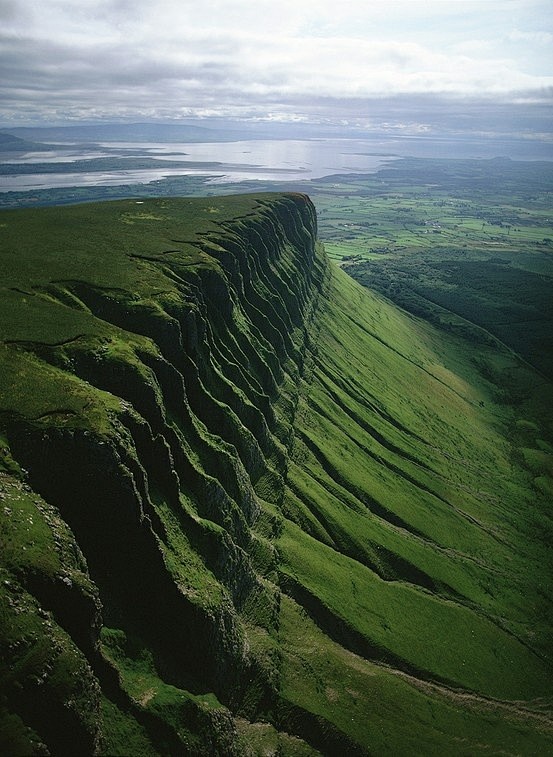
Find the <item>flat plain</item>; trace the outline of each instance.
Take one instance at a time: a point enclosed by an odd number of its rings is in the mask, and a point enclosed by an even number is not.
[[[319,183],[313,195],[318,209],[320,234],[330,257],[341,264],[356,280],[386,295],[400,306],[436,324],[475,339],[498,338],[549,378],[553,378],[553,208],[551,200],[553,170],[550,163],[511,161],[507,159],[478,160],[401,159],[373,176],[333,177]]]

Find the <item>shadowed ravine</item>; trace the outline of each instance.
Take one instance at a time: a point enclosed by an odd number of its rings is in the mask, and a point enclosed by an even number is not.
[[[549,421],[532,416],[534,375],[511,354],[489,345],[468,347],[362,288],[329,262],[317,238],[315,210],[307,196],[287,195],[133,201],[4,212],[2,227],[0,386],[0,747],[5,754],[236,754],[539,754],[552,749],[550,628],[551,602],[548,596],[547,503],[519,452],[511,428],[524,421],[546,440]],[[497,399],[497,387],[474,366],[493,359],[518,372],[527,389],[526,404],[505,407]]]

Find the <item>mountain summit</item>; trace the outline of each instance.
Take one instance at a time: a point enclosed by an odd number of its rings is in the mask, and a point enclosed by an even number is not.
[[[477,344],[472,351],[360,286],[328,261],[317,237],[315,209],[304,194],[266,194],[204,199],[157,199],[4,212],[1,225],[0,412],[0,647],[0,744],[6,754],[236,754],[544,754],[552,749],[551,670],[547,644],[547,550],[544,533],[547,481],[534,483],[522,456],[547,452],[531,404],[507,404],[485,366],[499,365],[536,393],[532,370],[495,345]]]

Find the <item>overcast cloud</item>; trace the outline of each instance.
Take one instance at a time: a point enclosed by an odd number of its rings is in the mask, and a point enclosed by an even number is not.
[[[369,124],[383,102],[445,102],[495,104],[544,109],[549,107],[553,90],[553,37],[551,0],[328,0],[87,0],[0,0],[0,124],[4,126],[68,121],[172,119],[208,116],[294,120],[338,120]],[[413,128],[425,129],[424,118],[418,118]],[[399,129],[403,122],[398,116],[394,123]]]

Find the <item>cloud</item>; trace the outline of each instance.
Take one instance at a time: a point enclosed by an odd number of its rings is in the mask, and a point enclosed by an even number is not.
[[[321,118],[339,103],[348,114],[363,101],[395,95],[427,95],[497,99],[530,97],[537,101],[547,100],[553,83],[553,72],[542,57],[527,64],[528,48],[519,59],[513,53],[513,41],[527,42],[530,35],[540,35],[540,43],[545,45],[549,33],[517,25],[517,32],[489,22],[505,16],[505,3],[448,0],[367,2],[345,0],[338,6],[329,0],[292,0],[247,2],[243,0],[148,0],[52,0],[47,4],[0,1],[0,64],[3,74],[0,86],[0,121],[14,121],[145,116],[169,118],[208,112],[252,116],[262,112],[298,117],[298,102],[311,112],[318,106]],[[519,23],[528,9],[537,10],[538,0],[505,0]],[[473,36],[476,27],[489,30],[490,37]],[[500,39],[510,39],[511,47],[501,47]]]
[[[551,46],[553,42],[553,33],[545,31],[526,31],[514,30],[508,33],[508,39],[515,42],[521,42],[542,45],[547,45]]]

